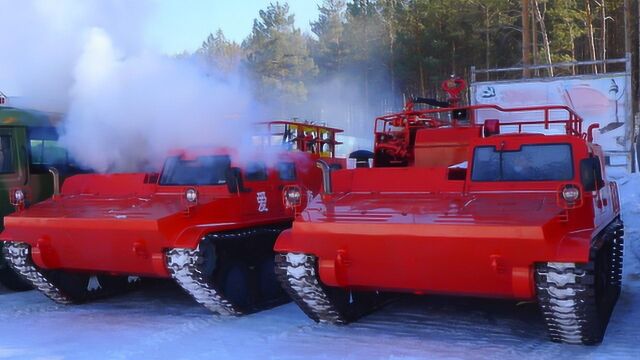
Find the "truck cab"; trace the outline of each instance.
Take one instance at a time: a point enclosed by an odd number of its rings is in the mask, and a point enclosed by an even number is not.
[[[54,190],[54,176],[49,169],[53,167],[57,169],[60,181],[73,174],[82,171],[72,165],[66,150],[58,144],[58,135],[56,127],[63,117],[59,114],[8,107],[0,107],[0,216],[4,217],[15,211],[16,197],[23,197],[25,205],[31,205],[51,197]],[[10,289],[21,290],[30,288],[8,267],[4,260],[0,258],[0,282]]]

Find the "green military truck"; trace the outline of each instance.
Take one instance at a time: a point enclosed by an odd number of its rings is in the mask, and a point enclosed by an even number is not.
[[[0,216],[4,216],[15,211],[16,197],[23,197],[26,205],[41,201],[52,196],[54,189],[54,176],[56,182],[72,174],[82,172],[71,164],[67,151],[59,146],[56,125],[61,121],[61,115],[52,113],[0,106]],[[4,257],[0,256],[0,282],[6,287],[13,290],[25,290],[30,288],[5,262]],[[3,245],[0,241],[0,252]],[[5,227],[1,225],[0,231]]]

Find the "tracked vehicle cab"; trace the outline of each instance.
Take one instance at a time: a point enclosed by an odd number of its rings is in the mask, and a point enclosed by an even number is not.
[[[160,173],[92,174],[72,176],[65,182],[59,195],[41,203],[26,207],[5,219],[6,228],[0,237],[6,244],[4,255],[10,265],[36,288],[55,301],[64,304],[81,302],[127,290],[135,277],[172,278],[196,300],[212,311],[224,315],[240,315],[280,304],[287,299],[275,278],[273,244],[278,234],[289,227],[295,215],[321,189],[322,173],[313,165],[318,159],[342,169],[345,161],[335,157],[335,134],[341,130],[318,125],[278,121],[261,124],[268,131],[255,133],[253,147],[244,151],[216,146],[175,150],[168,155]],[[283,199],[283,189],[289,190],[289,198]]]
[[[67,151],[58,143],[58,133],[56,128],[62,119],[62,114],[10,107],[0,103],[0,182],[2,186],[0,193],[0,216],[4,217],[20,208],[42,201],[48,198],[58,190],[58,186],[69,176],[87,171],[75,166]],[[31,289],[0,257],[0,282],[10,289],[17,290],[24,290]],[[0,251],[3,246],[0,242]]]

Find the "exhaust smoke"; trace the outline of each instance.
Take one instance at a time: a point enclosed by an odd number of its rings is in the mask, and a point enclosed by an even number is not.
[[[58,1],[38,0],[21,2],[0,0],[0,6],[7,15],[0,24],[0,33],[4,34],[0,64],[0,88],[11,97],[11,105],[65,113],[64,122],[60,127],[61,141],[79,165],[101,172],[118,172],[157,169],[168,151],[176,148],[218,145],[235,147],[250,142],[246,139],[251,129],[250,123],[263,120],[239,74],[221,76],[192,58],[175,58],[160,54],[145,46],[143,36],[145,21],[153,7],[151,1]]]

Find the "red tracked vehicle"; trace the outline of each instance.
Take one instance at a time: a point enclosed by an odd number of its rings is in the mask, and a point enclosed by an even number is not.
[[[373,167],[331,171],[324,163],[324,190],[295,219],[292,228],[283,232],[276,241],[276,273],[289,294],[309,317],[316,321],[343,324],[354,320],[379,303],[378,292],[395,292],[487,297],[538,301],[552,341],[593,345],[601,341],[621,287],[623,228],[616,182],[606,180],[602,148],[592,142],[593,126],[583,133],[581,118],[570,108],[557,106],[505,109],[492,105],[416,110],[409,104],[405,111],[376,119]]]
[[[336,134],[342,130],[317,125],[279,121],[266,124],[270,131],[267,135],[254,137],[255,153],[248,154],[220,148],[177,151],[169,156],[160,174],[144,174],[78,175],[67,179],[60,193],[51,199],[27,208],[18,203],[18,211],[5,219],[5,229],[0,238],[6,242],[4,255],[13,268],[47,296],[60,303],[75,303],[121,291],[132,276],[172,278],[197,301],[216,313],[236,315],[257,310],[283,302],[286,298],[274,274],[273,245],[279,232],[290,226],[294,212],[283,204],[282,191],[292,185],[303,188],[300,201],[319,191],[322,175],[313,163],[319,159],[341,167],[345,161],[335,158]],[[285,145],[286,149],[268,150],[264,145]]]

